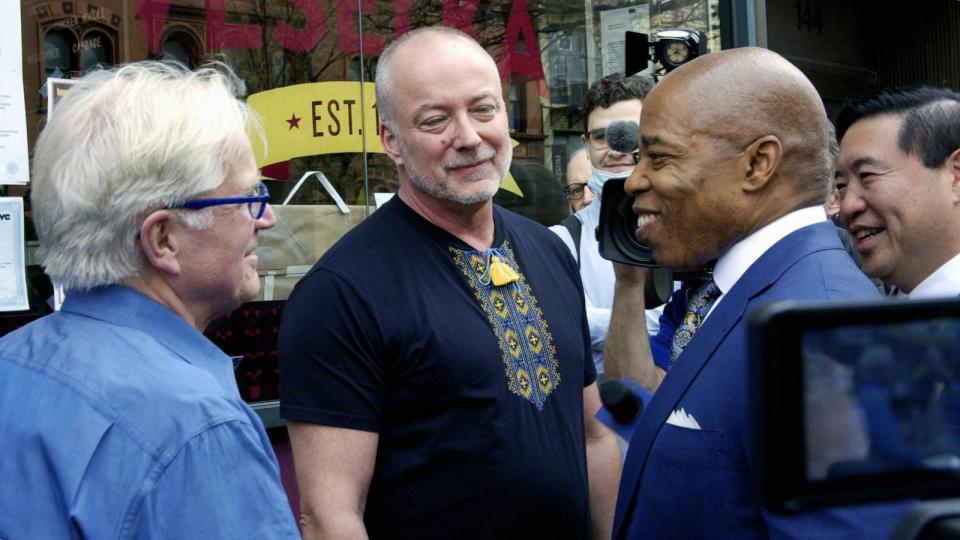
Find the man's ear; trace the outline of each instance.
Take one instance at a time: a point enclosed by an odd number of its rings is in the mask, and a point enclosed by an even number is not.
[[[783,155],[783,146],[777,137],[773,135],[768,135],[757,139],[742,151],[746,164],[743,187],[746,192],[758,192],[764,188],[780,166]]]
[[[381,122],[380,127],[380,139],[385,152],[396,165],[403,165],[403,160],[401,156],[398,141],[396,135],[387,127],[386,123]]]
[[[147,260],[148,264],[163,274],[179,275],[180,271],[179,250],[181,249],[179,231],[185,228],[169,210],[159,210],[149,214],[141,225],[139,239],[141,248]]]
[[[955,205],[960,204],[960,147],[952,152],[946,161],[946,166],[948,171],[952,178],[952,184],[953,202]]]

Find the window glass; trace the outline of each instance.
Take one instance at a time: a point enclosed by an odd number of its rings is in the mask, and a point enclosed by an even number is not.
[[[107,67],[113,63],[112,45],[109,38],[105,33],[98,31],[92,31],[85,34],[77,45],[80,54],[81,70],[86,71],[98,66]]]
[[[162,46],[162,52],[163,58],[179,62],[188,66],[192,66],[191,53],[190,48],[185,44],[179,36],[167,39]]]
[[[438,24],[457,28],[476,38],[498,64],[513,146],[512,166],[494,202],[549,226],[560,222],[570,210],[562,190],[568,158],[581,146],[580,137],[584,129],[583,101],[589,85],[608,73],[624,68],[626,29],[650,34],[667,27],[684,26],[707,33],[712,51],[719,48],[718,0],[258,0],[101,0],[94,3],[78,0],[34,0],[22,3],[23,58],[28,134],[31,149],[49,111],[41,90],[47,77],[57,69],[68,78],[98,66],[169,57],[192,67],[211,61],[225,62],[245,83],[248,102],[262,120],[267,146],[254,148],[275,205],[285,200],[301,178],[307,178],[290,201],[294,204],[333,204],[333,199],[316,179],[321,174],[348,204],[362,207],[349,216],[362,217],[378,193],[398,191],[396,166],[381,150],[374,85],[378,59],[386,46],[409,30]],[[266,339],[263,352],[251,351],[247,344],[218,340],[216,336],[245,335],[235,328],[218,333],[216,324],[209,335],[229,354],[245,354],[244,364],[237,370],[240,393],[251,402],[276,398],[275,362],[256,360],[275,358],[275,336]],[[286,272],[305,262],[286,262],[261,282],[261,300],[282,301],[298,278]],[[274,328],[275,306],[261,307],[236,320],[263,330]],[[31,278],[31,306],[43,306],[50,294],[49,280]],[[37,243],[28,217],[28,261],[36,261]],[[27,187],[9,187],[6,195],[25,196]],[[43,277],[40,268],[31,262],[30,275]],[[246,320],[252,312],[268,318]]]
[[[58,68],[63,75],[73,70],[73,51],[76,41],[75,37],[69,30],[62,29],[58,30],[52,30],[47,33],[44,39],[44,63],[46,75],[52,74]]]
[[[104,2],[96,7],[80,1],[41,2],[23,14],[48,30],[43,39],[44,68],[68,71],[150,58],[172,58],[189,65],[214,59],[227,62],[246,83],[251,104],[264,119],[269,149],[261,164],[277,197],[284,197],[296,180],[311,171],[322,171],[349,204],[367,204],[375,191],[396,191],[396,168],[380,149],[373,86],[377,59],[387,44],[409,30],[437,23],[458,28],[475,37],[497,61],[508,107],[514,157],[510,176],[495,201],[550,226],[569,212],[561,190],[567,159],[579,146],[583,128],[582,101],[591,82],[624,66],[624,30],[652,33],[664,28],[682,26],[706,32],[713,51],[719,47],[718,0],[653,0],[628,2],[615,0],[441,0],[348,1],[344,0],[261,0],[257,2],[172,0],[159,10],[155,2]],[[318,183],[310,181],[296,194],[295,202],[331,202]],[[204,37],[203,41],[182,39],[184,31]],[[30,55],[30,36],[24,34],[24,54]],[[27,74],[25,79],[39,83],[43,77]]]

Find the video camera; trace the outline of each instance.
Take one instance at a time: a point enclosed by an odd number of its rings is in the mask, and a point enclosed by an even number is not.
[[[750,315],[751,383],[757,417],[756,437],[760,450],[760,480],[765,506],[778,513],[804,512],[832,506],[895,500],[923,500],[902,517],[894,539],[960,538],[960,299],[896,301],[886,300],[808,304],[782,302],[761,308]]]
[[[681,28],[669,28],[653,34],[652,38],[647,34],[627,31],[625,41],[626,56],[625,61],[625,75],[628,76],[644,70],[648,67],[651,61],[656,64],[660,64],[661,70],[655,71],[654,76],[658,75],[658,71],[669,72],[683,64],[707,53],[708,49],[705,34],[700,31]]]
[[[639,242],[634,235],[638,216],[632,211],[633,199],[624,192],[625,180],[610,180],[605,183],[602,196],[599,224],[596,233],[601,256],[612,261],[633,265],[657,268],[649,273],[645,293],[647,308],[659,306],[667,301],[672,291],[673,277],[670,272],[660,268],[650,249]],[[681,65],[707,53],[706,37],[703,32],[686,29],[667,29],[653,34],[652,38],[646,34],[634,32],[626,32],[625,74],[632,75],[647,68],[651,61],[661,66],[660,72],[668,72]],[[616,122],[607,127],[607,140],[610,148],[618,152],[633,155],[636,163],[638,156],[637,124],[630,122]],[[675,276],[679,279],[704,279],[705,271]]]

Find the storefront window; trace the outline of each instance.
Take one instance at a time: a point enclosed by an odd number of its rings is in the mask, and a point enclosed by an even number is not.
[[[81,68],[84,72],[97,67],[107,67],[113,63],[113,47],[110,39],[104,32],[98,31],[92,31],[85,34],[76,47],[79,51]]]
[[[187,66],[196,67],[200,48],[195,39],[182,32],[176,32],[169,35],[164,41],[161,48],[162,54],[162,58],[175,61]]]
[[[74,70],[72,52],[76,45],[76,38],[70,30],[62,29],[48,31],[44,39],[44,66],[46,75],[51,75],[58,69],[62,75]]]
[[[245,81],[248,102],[261,118],[268,142],[266,148],[254,148],[276,206],[287,197],[299,178],[319,171],[361,216],[372,209],[376,193],[398,191],[396,167],[381,148],[374,85],[378,58],[389,43],[412,29],[437,24],[458,28],[476,39],[492,55],[498,66],[514,146],[512,165],[495,202],[546,225],[557,224],[570,209],[561,190],[568,159],[579,146],[584,127],[583,100],[589,85],[604,75],[624,68],[624,31],[653,32],[677,25],[706,32],[712,51],[719,48],[718,0],[360,0],[99,0],[95,3],[69,0],[22,0],[24,75],[29,145],[33,144],[48,112],[40,88],[56,69],[69,78],[96,67],[159,58],[176,60],[193,68],[211,60],[225,62]],[[291,205],[332,204],[333,200],[319,182],[310,179],[291,198]],[[242,391],[249,400],[274,399],[275,384],[245,381],[238,375]],[[31,297],[31,305],[43,305],[50,282]],[[276,373],[273,365],[237,373]],[[13,186],[5,194],[24,196],[26,188]],[[283,300],[279,286],[270,298]]]
[[[45,33],[42,52],[46,74],[58,67],[63,73],[148,58],[170,58],[191,66],[213,59],[224,60],[246,81],[251,103],[265,120],[271,150],[261,165],[274,181],[271,191],[283,197],[290,183],[309,171],[321,170],[350,204],[367,204],[374,191],[396,191],[395,168],[380,149],[373,89],[377,58],[393,39],[412,29],[437,23],[457,28],[475,37],[498,61],[515,147],[512,175],[495,201],[549,225],[563,218],[568,209],[560,190],[568,156],[577,149],[583,128],[582,101],[590,83],[624,66],[624,30],[652,33],[663,28],[681,26],[706,32],[712,50],[719,48],[718,0],[654,0],[627,2],[612,0],[445,0],[438,2],[418,0],[360,1],[334,0],[258,0],[253,3],[227,0],[186,0],[131,2],[112,0],[97,6],[80,2],[37,2],[23,13],[42,25],[53,20],[60,28]],[[316,185],[297,195],[297,202],[330,202]],[[24,36],[25,55],[30,53],[28,36]],[[43,76],[27,77],[39,86]]]

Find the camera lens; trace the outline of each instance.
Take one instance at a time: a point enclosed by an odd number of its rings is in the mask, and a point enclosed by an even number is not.
[[[656,264],[652,251],[637,240],[635,235],[638,217],[632,210],[634,198],[626,197],[619,200],[616,207],[616,212],[619,218],[617,221],[620,227],[613,227],[611,236],[618,249],[625,255],[639,264],[647,266],[652,266]]]

